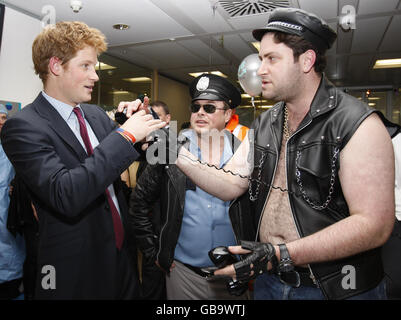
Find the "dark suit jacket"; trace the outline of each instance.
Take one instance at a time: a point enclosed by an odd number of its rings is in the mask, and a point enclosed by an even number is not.
[[[122,284],[118,280],[121,276],[117,274],[118,256],[115,241],[112,218],[105,192],[107,186],[114,182],[114,187],[121,211],[126,235],[131,235],[125,222],[128,208],[122,190],[120,174],[139,156],[134,147],[119,134],[114,131],[115,125],[100,107],[81,104],[86,117],[99,141],[99,145],[94,149],[94,154],[89,157],[65,121],[40,93],[35,101],[7,121],[1,132],[1,137],[4,149],[19,176],[23,179],[29,190],[38,214],[39,220],[38,269],[36,291],[36,299],[109,299],[120,298]],[[56,289],[45,289],[50,282],[50,272],[42,268],[48,265],[54,267]],[[128,249],[126,236],[123,251]]]

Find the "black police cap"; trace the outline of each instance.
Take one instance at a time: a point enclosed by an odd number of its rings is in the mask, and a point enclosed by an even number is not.
[[[224,78],[213,74],[202,74],[196,78],[190,83],[189,87],[189,91],[192,101],[199,100],[203,100],[224,101],[232,108],[236,108],[241,102],[241,93],[231,82]]]
[[[270,14],[267,26],[263,28],[253,30],[252,34],[256,40],[260,41],[265,33],[271,31],[278,31],[299,36],[313,44],[319,50],[323,52],[330,48],[336,39],[337,35],[335,31],[333,31],[325,21],[315,15],[300,9],[292,8],[280,8],[275,10]]]

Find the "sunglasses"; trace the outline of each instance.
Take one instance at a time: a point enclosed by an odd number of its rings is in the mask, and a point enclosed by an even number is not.
[[[217,110],[226,110],[226,108],[217,108],[215,105],[211,104],[206,104],[202,105],[193,103],[193,104],[190,105],[190,110],[192,113],[196,113],[201,109],[199,108],[203,107],[203,109],[206,113],[211,114],[215,112]]]

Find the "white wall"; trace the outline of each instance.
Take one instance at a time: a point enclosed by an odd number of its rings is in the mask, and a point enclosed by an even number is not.
[[[33,101],[42,88],[42,83],[38,76],[34,73],[32,58],[32,44],[36,36],[41,30],[41,21],[6,7],[4,21],[2,43],[0,51],[0,100],[20,102],[23,107]]]

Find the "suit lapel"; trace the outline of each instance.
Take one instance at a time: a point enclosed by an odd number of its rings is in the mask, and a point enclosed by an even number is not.
[[[80,161],[84,161],[87,156],[85,151],[76,137],[68,125],[53,106],[48,102],[46,98],[40,93],[33,103],[35,109],[40,116],[44,119],[48,121],[48,125],[65,143],[69,145],[76,154]]]
[[[100,143],[110,132],[108,127],[104,125],[102,119],[97,116],[98,113],[96,109],[97,107],[92,105],[84,104],[80,104],[80,108],[81,107],[84,113],[85,117],[97,138]],[[118,179],[112,183],[115,189],[115,193],[119,203],[120,207],[120,213],[122,214],[127,210],[121,206],[122,201],[121,196],[120,188],[122,187],[118,184],[119,180]]]
[[[99,142],[100,143],[108,134],[104,125],[99,117],[96,117],[95,110],[97,107],[89,105],[84,104],[80,104],[80,105],[84,112],[86,120],[87,120],[96,136]]]

